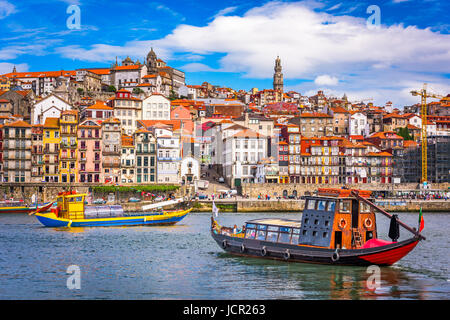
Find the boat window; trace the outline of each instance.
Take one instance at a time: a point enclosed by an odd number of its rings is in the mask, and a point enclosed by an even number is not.
[[[270,231],[268,231],[267,234],[267,241],[276,242],[278,237],[278,232]]]
[[[267,225],[258,225],[257,229],[258,227],[258,230],[266,230],[267,229]]]
[[[76,197],[75,200],[77,202],[82,202],[82,197],[80,196],[81,197]]]
[[[255,224],[251,224],[247,223],[246,226],[246,228],[256,228]]]
[[[266,236],[266,231],[264,230],[258,230],[257,233],[257,239],[260,240],[265,240]]]
[[[291,240],[291,244],[298,244],[299,234],[293,234]]]
[[[293,228],[293,234],[299,234],[300,233],[300,229],[298,228]]]
[[[255,237],[256,232],[255,229],[248,229],[247,227],[246,232],[245,238],[252,239],[256,238]]]
[[[268,230],[267,228],[268,231],[273,231],[278,232],[279,230],[279,226],[268,226]]]
[[[290,243],[291,234],[292,228],[286,227],[280,227],[280,232],[278,242],[286,243]]]
[[[317,210],[325,210],[326,205],[326,201],[324,200],[320,200],[319,202],[318,200],[318,205]]]
[[[370,206],[367,204],[361,201],[360,204],[360,212],[363,213],[369,213],[370,211]]]
[[[309,199],[307,205],[307,209],[310,210],[315,210],[315,208],[316,200],[312,199]]]
[[[336,202],[334,201],[328,201],[328,204],[327,211],[332,212],[336,211],[335,210],[335,206]]]
[[[351,204],[349,200],[342,200],[340,203],[340,212],[348,212],[346,213],[350,212],[350,210]]]

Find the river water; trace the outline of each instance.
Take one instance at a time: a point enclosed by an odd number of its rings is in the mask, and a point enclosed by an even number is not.
[[[381,267],[381,285],[374,291],[367,290],[366,284],[370,275],[365,267],[351,267],[290,263],[253,258],[235,257],[223,252],[210,236],[210,213],[191,213],[177,225],[154,227],[123,227],[56,229],[42,227],[36,218],[21,214],[4,214],[0,216],[0,299],[241,299],[450,299],[450,278],[448,272],[450,247],[449,242],[450,213],[424,213],[425,227],[423,233],[427,240],[421,242],[411,253],[391,267]],[[221,213],[218,220],[221,225],[241,225],[247,220],[274,216],[291,219],[300,219],[300,215],[291,213]],[[72,275],[66,271],[70,265],[79,266],[81,289],[68,289],[67,281]],[[417,227],[418,213],[400,213],[399,218],[411,226]],[[378,216],[379,235],[387,233],[389,221]],[[402,239],[409,235],[401,229]]]

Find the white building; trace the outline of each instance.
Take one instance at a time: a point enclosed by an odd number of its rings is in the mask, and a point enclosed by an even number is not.
[[[170,112],[171,107],[170,100],[165,97],[161,94],[155,93],[145,98],[142,102],[142,120],[170,120]]]
[[[366,115],[360,112],[355,112],[354,114],[350,113],[349,118],[349,134],[352,135],[358,135],[367,136],[369,133],[369,127]]]
[[[157,141],[157,178],[159,183],[180,184],[180,175],[181,149],[180,136],[174,134],[170,129],[159,128],[155,129],[155,133]]]
[[[182,160],[180,164],[180,173],[181,181],[186,184],[192,184],[196,181],[200,179],[200,162],[195,158],[191,156],[187,156],[182,159]]]
[[[239,186],[243,183],[257,183],[265,181],[264,172],[264,166],[260,166],[262,160],[268,156],[267,143],[267,137],[256,132],[250,129],[242,129],[236,128],[238,132],[224,137],[222,154],[223,174],[228,183],[232,187]],[[231,126],[228,130],[231,134],[233,130]]]
[[[62,111],[71,110],[73,109],[73,106],[66,101],[55,95],[51,94],[42,100],[36,103],[33,107],[31,111],[31,118],[33,122],[32,124],[45,124],[45,119],[49,117],[54,118],[60,118]]]

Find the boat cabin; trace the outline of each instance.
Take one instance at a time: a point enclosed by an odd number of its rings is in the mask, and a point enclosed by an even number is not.
[[[84,214],[85,200],[86,194],[80,194],[73,191],[68,191],[66,192],[62,192],[58,194],[57,201],[56,215],[59,217],[69,219],[84,219]]]
[[[282,219],[259,219],[246,222],[245,238],[274,242],[339,249],[355,249],[360,248],[369,240],[377,237],[375,214],[374,209],[364,202],[359,200],[351,195],[352,190],[342,189],[319,189],[316,196],[305,196],[306,201],[301,221]],[[360,197],[370,198],[371,191],[358,191]]]

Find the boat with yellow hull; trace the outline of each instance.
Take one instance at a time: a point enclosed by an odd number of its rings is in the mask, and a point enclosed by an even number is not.
[[[59,194],[57,200],[57,207],[53,209],[49,213],[37,212],[35,214],[38,220],[46,227],[90,227],[125,226],[148,225],[172,225],[182,220],[192,209],[169,211],[163,211],[144,213],[125,213],[121,205],[101,206],[85,206],[84,200],[87,194],[81,194],[74,192],[65,192]]]

